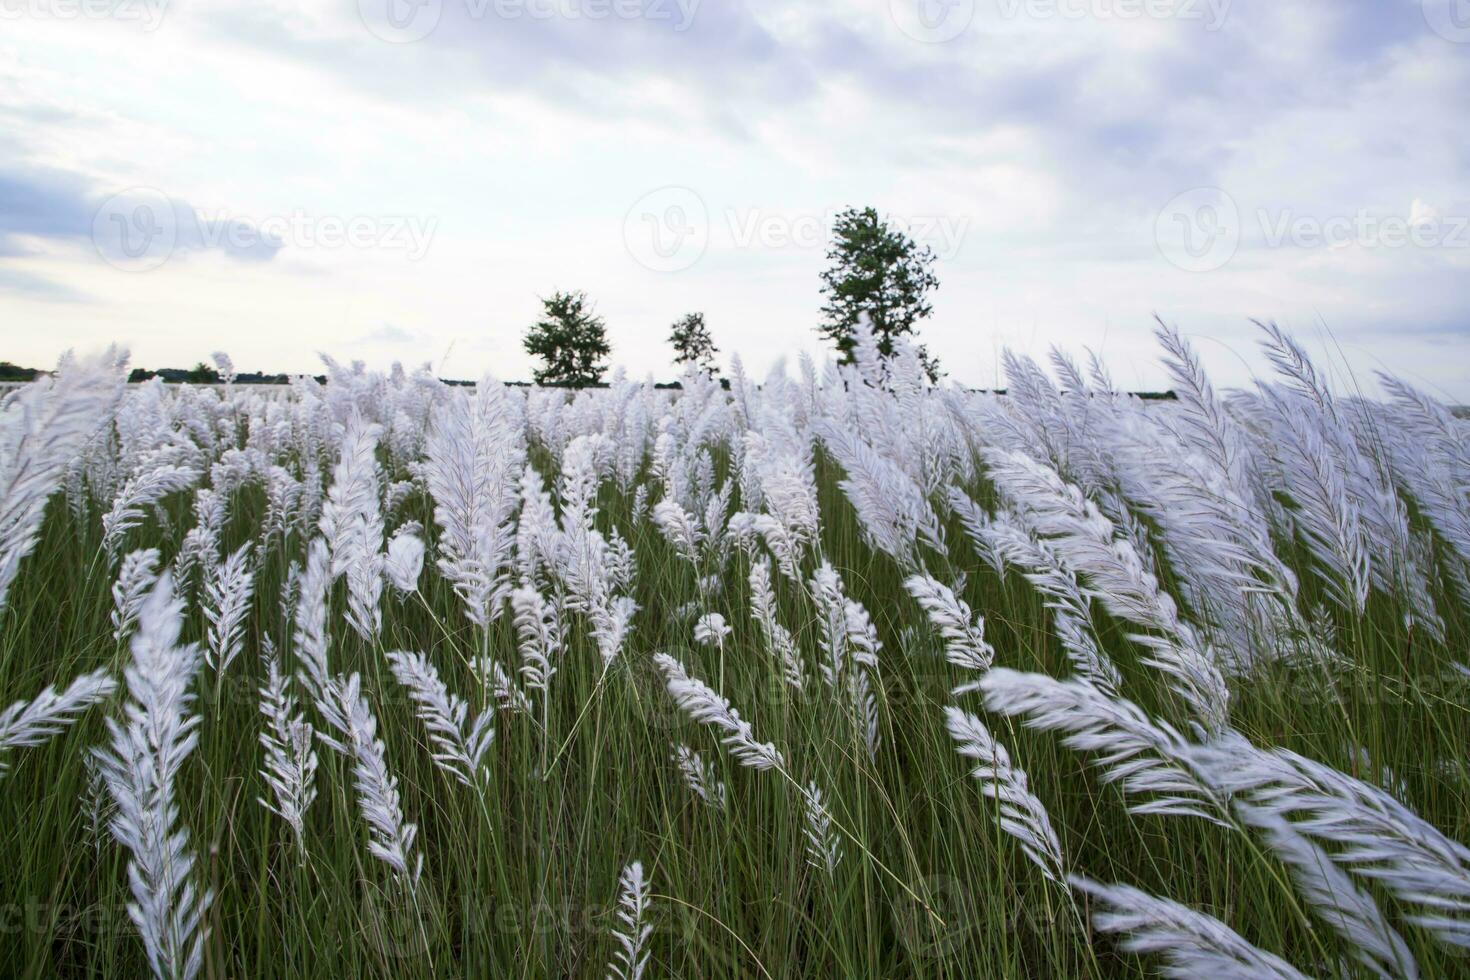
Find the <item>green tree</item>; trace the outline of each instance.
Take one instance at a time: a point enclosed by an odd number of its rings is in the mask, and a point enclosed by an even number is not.
[[[221,379],[217,369],[201,361],[188,371],[185,377],[186,382],[197,384],[212,384],[219,383]]]
[[[39,373],[36,369],[22,367],[8,361],[0,361],[0,381],[11,382],[26,382],[33,381]]]
[[[674,364],[693,364],[713,375],[715,371],[713,360],[719,349],[715,346],[707,328],[703,312],[688,313],[674,323],[668,340],[675,350]]]
[[[557,292],[543,300],[543,317],[530,327],[524,340],[524,348],[530,354],[543,360],[544,367],[533,371],[536,384],[557,384],[580,387],[599,383],[607,369],[603,361],[610,353],[603,320],[591,311],[585,292]]]
[[[843,363],[852,363],[856,324],[863,313],[868,315],[881,353],[892,355],[895,337],[913,334],[916,322],[933,312],[925,295],[939,284],[931,268],[935,258],[931,248],[920,246],[904,232],[889,225],[874,208],[845,209],[835,221],[833,243],[826,256],[831,265],[822,273],[823,317],[819,332],[835,344]],[[939,377],[938,363],[921,344],[918,351],[931,380]]]

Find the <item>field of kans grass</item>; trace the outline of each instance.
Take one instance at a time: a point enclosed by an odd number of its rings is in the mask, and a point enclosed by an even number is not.
[[[0,415],[0,705],[0,975],[15,976],[973,977],[978,976],[1441,977],[1470,974],[1470,631],[1470,426],[1412,387],[1385,376],[1381,399],[1336,392],[1290,337],[1266,327],[1261,340],[1276,372],[1246,392],[1216,392],[1183,336],[1161,327],[1157,337],[1178,401],[1152,405],[1116,391],[1102,362],[1008,357],[1004,396],[928,384],[912,349],[884,357],[867,337],[852,364],[779,368],[758,384],[734,367],[727,386],[692,372],[677,392],[625,380],[591,391],[446,386],[424,371],[379,374],[327,360],[327,384],[301,378],[285,390],[127,384],[124,355],[67,358],[55,376],[10,392]]]

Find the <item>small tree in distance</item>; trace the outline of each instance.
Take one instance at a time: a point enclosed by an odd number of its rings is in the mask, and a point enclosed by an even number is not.
[[[545,366],[532,372],[536,384],[558,384],[579,387],[600,383],[606,371],[604,360],[610,353],[603,320],[592,312],[584,292],[557,292],[543,300],[543,317],[530,327],[524,340],[524,348],[530,354],[543,360]]]
[[[695,365],[713,375],[715,371],[713,360],[719,350],[714,344],[707,328],[703,312],[688,313],[674,323],[669,340],[675,351],[674,363]]]
[[[822,292],[826,302],[822,309],[824,320],[818,331],[837,346],[843,364],[853,362],[854,331],[860,315],[867,312],[881,354],[892,355],[896,337],[913,334],[915,323],[933,311],[924,296],[939,283],[931,269],[935,256],[927,246],[921,247],[905,233],[885,222],[874,208],[848,209],[839,214],[833,227],[834,241],[826,257],[831,264],[822,274]],[[917,350],[931,380],[939,377],[938,363],[921,344]]]
[[[221,379],[218,371],[213,367],[201,361],[186,373],[185,380],[190,383],[197,384],[212,384],[219,383]]]

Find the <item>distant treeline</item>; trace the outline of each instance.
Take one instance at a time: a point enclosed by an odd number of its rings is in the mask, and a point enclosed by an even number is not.
[[[221,377],[216,369],[203,363],[190,369],[170,368],[151,369],[136,368],[131,371],[128,379],[129,383],[140,383],[157,378],[167,383],[222,384]],[[283,373],[241,372],[234,377],[234,383],[242,385],[288,385],[293,375]],[[0,361],[0,382],[27,382],[46,372],[33,368],[22,367],[8,361]],[[1137,392],[1136,396],[1144,400],[1177,400],[1173,391],[1159,392]],[[606,381],[584,385],[545,383],[541,387],[564,388],[608,388]],[[471,386],[475,381],[453,379],[440,379],[443,383],[453,386]],[[655,382],[655,389],[682,389],[682,384],[675,382]],[[515,387],[533,387],[529,381],[507,381],[508,385]],[[326,375],[315,375],[316,382],[326,384]],[[992,392],[1001,395],[1007,394],[1005,388],[997,388]],[[729,380],[721,379],[723,386],[729,388]],[[983,393],[990,389],[976,389]]]
[[[216,384],[223,382],[218,370],[201,364],[191,369],[165,368],[154,370],[136,368],[131,371],[128,379],[130,383],[140,383],[158,378],[167,383]],[[268,374],[260,372],[239,372],[234,379],[235,384],[253,384],[280,385],[289,384],[291,376],[286,374]],[[319,382],[325,383],[326,376],[315,376]]]

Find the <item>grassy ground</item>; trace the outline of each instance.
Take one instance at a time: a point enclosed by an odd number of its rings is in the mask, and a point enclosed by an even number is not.
[[[502,714],[487,789],[477,794],[434,767],[412,705],[386,669],[384,650],[424,650],[476,711],[487,699],[469,661],[487,648],[505,665],[517,660],[509,621],[480,634],[466,625],[458,600],[438,575],[424,575],[422,596],[386,596],[379,645],[366,646],[345,626],[340,583],[331,621],[333,669],[361,672],[426,861],[422,887],[410,897],[370,855],[343,759],[324,751],[302,859],[285,825],[259,805],[261,638],[290,649],[277,597],[300,540],[279,541],[261,563],[245,652],[220,682],[201,674],[199,747],[186,764],[178,795],[204,880],[215,890],[204,976],[601,976],[614,947],[610,936],[620,868],[641,858],[653,883],[652,977],[1140,976],[1151,965],[1088,935],[1079,906],[1041,877],[999,826],[941,723],[960,673],[947,665],[923,613],[904,591],[899,567],[861,542],[855,516],[826,467],[820,475],[824,553],[874,619],[882,640],[881,749],[871,761],[853,719],[816,684],[802,697],[784,685],[748,617],[745,557],[734,553],[712,604],[735,628],[722,650],[695,645],[681,607],[698,599],[697,569],[675,556],[650,523],[630,524],[631,501],[605,489],[601,521],[618,526],[638,552],[636,628],[626,656],[606,672],[580,623],[556,675],[543,724]],[[1429,821],[1459,840],[1470,839],[1467,779],[1470,692],[1449,666],[1465,657],[1466,609],[1437,596],[1449,637],[1443,645],[1406,633],[1392,608],[1334,622],[1339,645],[1356,667],[1342,677],[1279,666],[1235,685],[1232,723],[1259,744],[1283,745],[1394,790]],[[14,752],[0,790],[0,976],[143,975],[142,949],[127,915],[126,855],[91,823],[85,753],[102,740],[109,706],[39,749]],[[1071,867],[1098,881],[1124,881],[1217,915],[1251,941],[1311,971],[1342,952],[1333,934],[1307,924],[1281,868],[1239,835],[1194,819],[1128,816],[1121,794],[1056,739],[987,717],[1049,810]],[[96,666],[122,667],[128,655],[110,637],[111,580],[95,515],[77,522],[57,500],[0,619],[0,701],[8,703]],[[969,573],[964,598],[985,618],[998,665],[1062,676],[1069,672],[1038,595],[1019,577],[997,578],[951,531],[953,569],[931,556],[938,578]],[[727,697],[787,758],[789,774],[743,770],[673,706],[650,659],[666,650]],[[805,862],[799,782],[818,780],[844,838],[844,858],[832,878]],[[1183,713],[1114,624],[1104,637],[1138,703],[1177,723]],[[700,804],[668,758],[679,741],[713,758],[730,788],[727,814]],[[781,617],[815,663],[815,620],[810,598],[778,580]],[[1470,966],[1408,926],[1404,933],[1426,976],[1469,975]],[[226,551],[251,537],[265,505],[249,491],[235,502]],[[129,545],[176,550],[179,538],[150,523],[130,534]],[[430,502],[417,496],[397,516],[432,526]],[[170,500],[174,528],[188,524],[188,500]],[[201,639],[205,623],[194,605],[185,638]],[[961,705],[984,715],[974,694]]]

